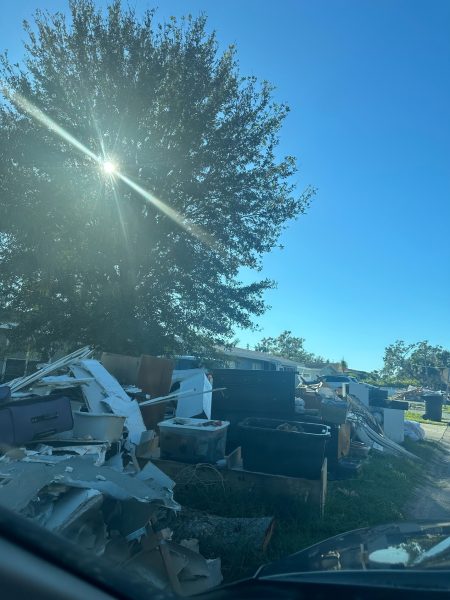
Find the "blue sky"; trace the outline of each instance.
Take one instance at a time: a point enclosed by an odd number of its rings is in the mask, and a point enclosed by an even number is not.
[[[381,367],[384,347],[399,338],[409,341],[427,340],[450,347],[450,91],[450,3],[446,0],[227,0],[159,0],[159,17],[205,11],[222,44],[236,43],[242,72],[267,79],[277,86],[276,97],[292,107],[281,136],[281,152],[299,157],[299,189],[311,183],[319,191],[307,215],[291,223],[281,239],[284,250],[275,250],[264,259],[263,275],[277,280],[278,288],[265,296],[272,308],[259,321],[261,332],[237,332],[241,345],[253,344],[264,336],[273,336],[288,328],[306,339],[306,348],[336,361],[344,357],[353,368],[370,369]],[[12,58],[21,58],[22,19],[29,17],[35,7],[64,10],[67,4],[61,0],[22,0],[2,5],[0,47],[9,49]],[[154,7],[156,2],[129,1],[138,10]]]

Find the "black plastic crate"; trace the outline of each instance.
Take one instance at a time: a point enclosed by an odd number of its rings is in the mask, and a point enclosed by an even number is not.
[[[373,406],[382,407],[386,407],[388,400],[388,391],[378,388],[374,386],[369,386],[369,405]]]
[[[247,418],[239,425],[242,448],[243,466],[246,470],[255,471],[301,478],[316,479],[320,477],[327,442],[330,437],[330,428],[324,424],[256,418]]]
[[[339,438],[341,425],[326,423],[330,431],[330,436],[326,442],[325,453],[327,460],[327,466],[328,472],[335,470],[338,466],[339,452]],[[324,425],[322,418],[318,416],[305,415],[301,413],[296,413],[295,417],[295,421],[298,421],[302,423],[311,423]]]

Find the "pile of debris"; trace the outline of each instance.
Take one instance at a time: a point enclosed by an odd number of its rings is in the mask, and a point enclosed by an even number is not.
[[[397,399],[388,399],[386,391],[355,382],[338,389],[331,388],[324,383],[306,384],[305,382],[296,389],[296,411],[306,419],[319,419],[331,428],[331,441],[328,445],[328,459],[331,466],[342,472],[356,473],[362,460],[373,450],[399,456],[416,458],[397,443],[403,441],[404,431],[404,410],[408,409],[408,404]],[[350,443],[342,444],[344,430]],[[337,461],[335,453],[336,447],[338,451]],[[333,437],[338,440],[333,443]]]
[[[418,386],[408,386],[406,389],[400,390],[392,397],[392,400],[400,400],[412,402],[423,402],[431,395],[438,395],[442,396],[443,403],[446,401],[448,396],[446,392],[433,390],[429,388]]]
[[[156,589],[186,595],[198,593],[217,585],[222,581],[220,558],[208,560],[199,554],[197,540],[190,539],[173,541],[172,532],[166,525],[170,514],[178,513],[182,507],[173,498],[174,482],[149,460],[143,457],[156,432],[147,429],[137,397],[151,405],[152,399],[135,387],[127,392],[99,361],[93,359],[91,349],[86,347],[41,368],[34,374],[12,381],[0,388],[0,479],[0,505],[25,516],[57,534],[65,536],[96,555],[139,576]],[[189,406],[180,402],[180,407],[189,413]],[[192,393],[182,396],[192,398]]]

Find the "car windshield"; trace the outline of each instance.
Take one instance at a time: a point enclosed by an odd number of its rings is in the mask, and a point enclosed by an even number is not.
[[[450,3],[446,1],[283,0],[126,2],[119,0],[28,0],[1,5],[0,31],[0,508],[23,519],[20,532],[36,527],[89,557],[92,565],[109,565],[126,583],[137,578],[152,590],[190,596],[250,576],[299,571],[450,568],[449,418],[450,346],[449,296],[450,92]],[[437,522],[424,529],[418,521]]]

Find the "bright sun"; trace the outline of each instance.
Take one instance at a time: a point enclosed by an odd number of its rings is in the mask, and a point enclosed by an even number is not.
[[[103,170],[106,174],[110,174],[110,175],[114,174],[117,170],[117,165],[113,162],[109,160],[105,160],[102,165]]]

